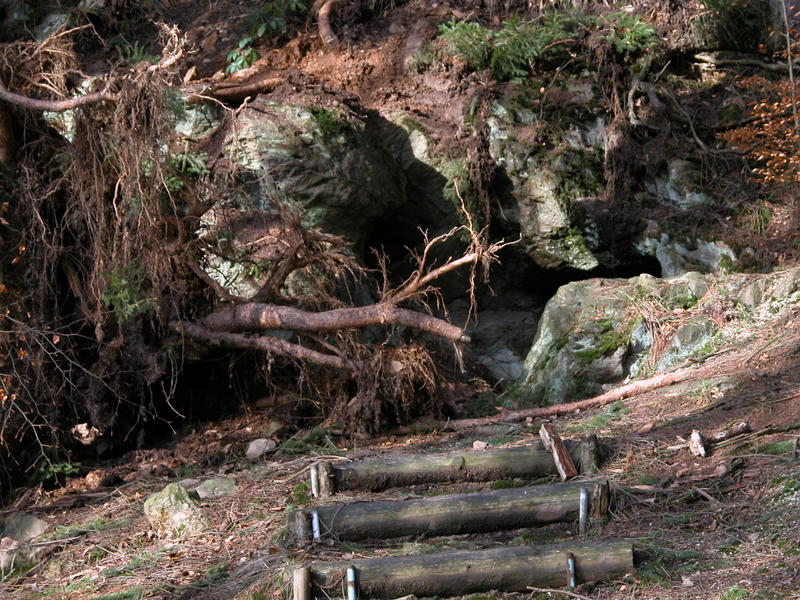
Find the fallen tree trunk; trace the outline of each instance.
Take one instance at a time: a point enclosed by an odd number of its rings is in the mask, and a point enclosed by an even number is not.
[[[394,458],[382,458],[353,462],[323,462],[316,465],[319,481],[319,495],[323,498],[342,490],[366,490],[375,491],[393,487],[400,487],[428,483],[440,483],[462,481],[488,481],[517,478],[532,479],[556,474],[557,470],[552,454],[544,448],[540,440],[536,440],[529,446],[477,451],[462,451],[448,454]],[[580,472],[585,475],[596,473],[599,467],[598,458],[598,442],[594,435],[586,435],[579,441],[565,440],[567,451]]]
[[[337,504],[293,511],[289,516],[289,526],[300,543],[310,542],[312,538],[332,537],[339,540],[381,539],[414,535],[440,536],[514,529],[555,523],[576,521],[579,517],[581,490],[588,491],[588,507],[584,520],[603,517],[607,512],[609,501],[609,488],[607,483],[586,481],[462,494],[455,494],[408,500]]]
[[[358,598],[394,598],[412,594],[418,597],[449,597],[496,590],[507,592],[526,592],[528,586],[564,587],[568,584],[568,554],[574,558],[575,582],[579,584],[615,580],[633,571],[634,567],[633,546],[629,542],[616,541],[612,542],[574,543],[540,547],[504,547],[475,551],[460,550],[423,555],[415,555],[310,565],[312,586],[308,597],[328,598],[341,596],[345,571],[350,567],[355,567]]]
[[[518,410],[514,411],[504,410],[496,415],[487,417],[455,420],[447,421],[446,428],[460,429],[500,422],[513,422],[522,421],[528,418],[535,418],[557,416],[581,410],[603,406],[633,396],[656,389],[681,382],[689,378],[693,370],[687,368],[675,372],[662,374],[646,379],[630,383],[595,397],[580,401],[549,406]]]

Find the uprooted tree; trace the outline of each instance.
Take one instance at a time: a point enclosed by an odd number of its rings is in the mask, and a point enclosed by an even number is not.
[[[57,33],[41,44],[17,42],[3,47],[0,96],[5,123],[17,121],[21,127],[6,129],[6,158],[15,151],[16,169],[4,168],[2,239],[4,275],[0,367],[0,457],[9,471],[38,454],[45,471],[57,468],[55,447],[63,441],[65,426],[84,422],[123,439],[145,421],[164,418],[188,352],[219,345],[256,352],[266,373],[276,360],[289,359],[308,389],[332,400],[322,409],[355,429],[375,429],[389,412],[402,419],[413,414],[420,390],[431,401],[436,387],[436,363],[423,343],[396,335],[401,327],[418,331],[459,346],[470,341],[462,329],[435,315],[426,301],[436,300],[435,281],[455,269],[470,268],[473,288],[478,271],[494,261],[502,243],[488,244],[466,215],[466,225],[424,242],[411,275],[392,286],[380,256],[378,273],[367,273],[342,238],[304,227],[297,213],[276,197],[272,212],[244,213],[229,210],[224,201],[236,178],[211,174],[203,159],[177,143],[170,115],[180,100],[175,70],[184,49],[178,31],[162,26],[163,57],[156,64],[141,63],[99,78],[73,80],[80,66],[68,31]],[[257,266],[258,293],[239,297],[208,274],[208,260],[232,258]],[[433,248],[455,236],[464,241],[464,255],[438,262],[431,258]],[[373,303],[354,305],[347,289],[374,281]],[[69,136],[58,135],[49,123],[67,110],[74,121]],[[242,233],[235,244],[223,233],[231,227]],[[358,333],[366,328],[378,329],[367,341]],[[322,369],[323,378],[308,373]]]

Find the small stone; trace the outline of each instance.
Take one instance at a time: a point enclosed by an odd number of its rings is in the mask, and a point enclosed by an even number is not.
[[[189,488],[198,486],[202,481],[202,479],[196,478],[185,478],[178,482],[178,484],[187,489]]]
[[[7,518],[0,534],[0,571],[5,571],[15,567],[23,568],[36,563],[45,548],[28,546],[23,543],[39,536],[47,530],[48,526],[46,522],[31,515],[23,513],[14,513]]]
[[[237,487],[235,481],[227,478],[214,478],[204,482],[198,486],[195,490],[200,499],[213,498],[227,495],[236,491]]]
[[[209,527],[210,522],[197,503],[184,488],[174,483],[168,485],[162,490],[150,496],[144,503],[144,511],[146,519],[159,536],[190,536],[200,534]]]
[[[9,537],[21,542],[28,541],[37,537],[46,531],[48,527],[48,523],[32,515],[24,513],[14,513],[7,518],[2,531],[2,537]]]
[[[245,453],[246,458],[253,460],[259,457],[268,451],[274,449],[278,444],[273,440],[264,438],[260,438],[250,442]]]

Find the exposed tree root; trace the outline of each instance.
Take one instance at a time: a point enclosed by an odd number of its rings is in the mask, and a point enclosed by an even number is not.
[[[333,31],[331,24],[331,17],[334,6],[342,0],[327,0],[320,9],[318,15],[318,29],[319,35],[327,49],[335,49],[339,46],[339,41]]]
[[[270,92],[283,83],[285,79],[281,77],[272,77],[251,82],[239,84],[234,84],[230,82],[226,82],[214,85],[212,84],[203,84],[200,86],[193,86],[191,91],[187,97],[187,103],[199,103],[207,100],[211,98],[226,102],[233,102],[242,101],[249,96],[254,96],[258,94]]]

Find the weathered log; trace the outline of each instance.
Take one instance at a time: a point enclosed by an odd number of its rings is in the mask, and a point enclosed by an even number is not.
[[[400,487],[420,484],[465,481],[487,481],[516,478],[535,478],[558,474],[552,455],[543,446],[540,440],[535,440],[530,446],[477,451],[463,451],[440,455],[373,459],[355,462],[325,463],[319,463],[320,495],[324,498],[329,493],[353,489],[376,491],[392,487]],[[598,469],[597,440],[592,436],[584,438],[581,442],[566,440],[565,445],[574,463],[582,474],[596,473]]]
[[[301,544],[310,541],[306,523],[309,517],[318,519],[321,536],[344,540],[399,537],[410,535],[450,535],[514,529],[577,520],[579,515],[581,489],[587,489],[589,494],[589,517],[603,517],[607,511],[609,490],[607,482],[587,481],[461,494],[455,494],[408,500],[337,504],[293,511],[289,517],[289,526]]]
[[[360,598],[395,598],[408,594],[420,597],[448,597],[495,590],[510,592],[524,592],[530,586],[564,587],[568,584],[567,555],[572,553],[575,563],[575,578],[577,584],[616,580],[633,571],[634,560],[632,543],[620,541],[609,542],[573,543],[534,547],[504,547],[475,551],[460,550],[422,555],[413,555],[324,564],[311,565],[312,595],[322,598],[341,597],[345,570],[352,565],[357,573],[358,590]]]
[[[293,580],[293,600],[310,600],[311,596],[311,588],[310,569],[307,567],[294,568],[292,582]]]
[[[551,452],[557,470],[562,480],[563,481],[578,476],[578,472],[572,459],[567,450],[563,440],[551,424],[546,423],[541,426],[539,434],[545,449]]]

